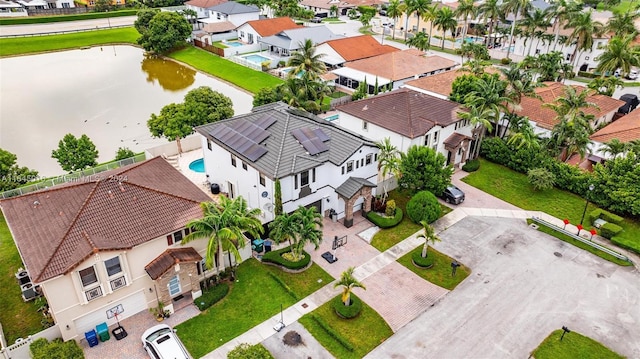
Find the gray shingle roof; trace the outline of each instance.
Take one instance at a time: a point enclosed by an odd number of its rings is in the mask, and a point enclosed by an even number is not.
[[[344,36],[335,34],[325,26],[317,26],[313,27],[307,27],[285,30],[275,35],[262,38],[259,42],[291,50],[295,50],[300,48],[299,44],[304,42],[309,39],[316,45],[334,39],[344,38]]]
[[[208,8],[211,10],[228,15],[245,13],[260,12],[259,8],[253,5],[249,6],[232,1],[228,1],[215,6]]]
[[[354,153],[363,146],[376,147],[374,142],[306,112],[290,108],[283,102],[279,102],[253,108],[251,113],[237,116],[221,121],[197,127],[196,131],[210,140],[246,162],[271,179],[282,178],[306,170],[317,167],[323,163],[330,162],[337,166],[342,164]],[[266,147],[267,153],[256,160],[252,161],[212,136],[211,131],[224,124],[229,125],[235,121],[245,120],[253,123],[266,115],[276,118],[276,122],[267,128],[269,136],[258,144]],[[302,146],[291,133],[293,129],[308,128],[312,130],[319,128],[330,138],[326,143],[330,150],[312,156],[308,154]]]
[[[369,181],[363,178],[359,177],[349,177],[346,181],[337,188],[336,188],[335,192],[344,197],[348,199],[352,197],[364,186],[372,187],[376,187],[376,185]]]

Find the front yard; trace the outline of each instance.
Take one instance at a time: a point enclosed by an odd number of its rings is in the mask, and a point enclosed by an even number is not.
[[[470,275],[472,270],[462,264],[457,269],[455,275],[452,275],[452,270],[451,263],[455,260],[429,246],[427,254],[434,257],[433,267],[426,269],[417,267],[412,261],[412,255],[413,253],[422,251],[422,245],[397,260],[401,264],[422,278],[445,289],[452,290],[460,283]]]
[[[281,305],[286,308],[332,281],[332,277],[314,263],[308,270],[298,274],[286,273],[275,267],[264,265],[253,258],[241,263],[237,270],[237,281],[233,284],[229,293],[225,298],[197,316],[181,324],[176,327],[178,335],[194,358],[198,358],[214,350],[225,343],[280,312]],[[273,279],[272,275],[277,276],[280,280]],[[288,289],[283,287],[282,283],[286,283]]]
[[[585,359],[603,359],[601,358],[613,359],[624,358],[598,342],[577,332],[566,333],[561,341],[560,339],[564,330],[556,330],[549,335],[532,353],[532,357],[536,359],[572,359],[576,358]]]

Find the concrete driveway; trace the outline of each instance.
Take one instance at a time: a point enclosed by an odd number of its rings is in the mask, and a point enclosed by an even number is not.
[[[473,270],[472,275],[433,307],[405,326],[369,354],[366,358],[526,358],[550,332],[565,325],[604,344],[627,358],[640,358],[640,274],[632,267],[620,267],[528,227],[523,220],[486,217],[467,217],[441,233],[442,242],[436,243],[436,248],[462,261]]]

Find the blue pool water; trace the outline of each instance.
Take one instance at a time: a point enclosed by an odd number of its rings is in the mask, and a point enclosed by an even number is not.
[[[260,55],[253,54],[244,57],[246,60],[257,64],[260,64],[266,61],[270,61],[271,59],[265,57]]]
[[[235,47],[243,46],[243,44],[237,41],[229,41],[231,42],[226,42],[227,47],[228,46]]]
[[[203,158],[202,158],[194,161],[189,164],[189,169],[195,172],[200,173],[204,173],[205,171]]]
[[[280,70],[285,73],[286,73],[286,76],[289,76],[289,73],[294,69],[290,67]],[[306,71],[304,70],[301,71],[301,72],[296,75],[296,77],[301,78],[303,74],[304,75]]]
[[[466,43],[478,42],[482,42],[484,39],[480,37],[468,36],[464,38]],[[460,42],[461,44],[461,39],[457,39],[455,42],[459,44]]]

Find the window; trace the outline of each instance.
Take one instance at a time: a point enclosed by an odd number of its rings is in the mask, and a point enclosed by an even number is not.
[[[367,154],[365,160],[365,164],[368,165],[372,163],[372,154]]]
[[[366,131],[368,128],[368,122],[364,121],[363,121],[362,125],[362,129]]]
[[[264,187],[265,185],[266,187],[266,180],[264,175],[262,174],[260,174],[259,177],[259,181],[260,185]]]
[[[231,162],[232,166],[237,167],[236,161],[236,157],[233,155],[231,155]]]
[[[116,257],[109,259],[104,262],[108,276],[110,277],[122,272],[122,270],[119,257]]]
[[[181,230],[177,231],[172,234],[167,235],[167,243],[169,246],[179,242],[183,239],[184,236],[185,235],[189,234],[189,230],[185,228],[183,236],[183,230]]]
[[[340,169],[342,169],[341,174],[344,175],[345,173],[345,166],[341,166],[343,167]]]
[[[309,172],[307,171],[300,173],[300,184],[301,186],[305,186],[309,185]]]
[[[566,54],[565,60],[568,61],[570,61],[571,57],[571,53],[567,53],[569,54]]]
[[[374,161],[376,161],[377,163],[378,159],[378,154],[376,153],[374,157]]]
[[[347,166],[347,173],[352,172],[354,170],[353,165],[354,165],[353,161],[349,161],[346,166]]]
[[[437,132],[434,132],[433,137],[433,143],[436,144],[438,143],[438,139],[439,131],[435,131]]]
[[[83,287],[86,287],[90,285],[98,282],[97,275],[95,271],[95,268],[93,266],[79,271],[80,276]]]
[[[244,35],[244,31],[241,31],[240,34],[241,38],[242,37],[246,36]]]
[[[426,134],[428,135],[425,135],[425,139],[424,144],[426,146],[428,146],[430,141],[430,134]]]
[[[360,166],[363,167],[364,165],[364,159],[363,157],[360,161]]]
[[[316,170],[314,167],[312,170],[312,182],[315,183],[316,181]]]
[[[174,232],[173,235],[174,243],[177,243],[181,241],[183,237],[183,233],[181,229],[180,231]]]
[[[247,164],[244,162],[242,162],[242,167],[246,172],[248,169]]]
[[[355,162],[356,166],[356,169],[359,168],[360,161],[356,160]]]
[[[70,4],[68,3],[62,3],[62,7],[65,8],[70,8]],[[119,0],[118,3],[119,4],[120,4]]]
[[[212,146],[211,141],[207,139],[207,147],[211,152],[212,150]]]

